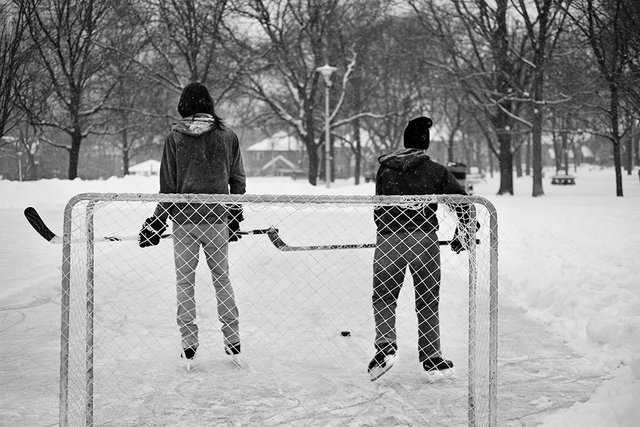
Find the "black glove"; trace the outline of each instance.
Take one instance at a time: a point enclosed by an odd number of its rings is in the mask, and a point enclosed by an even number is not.
[[[241,206],[234,206],[229,208],[228,224],[229,230],[229,242],[233,242],[237,241],[242,237],[239,233],[240,229],[240,222],[244,220],[243,214],[243,210]]]
[[[460,232],[459,227],[456,227],[453,238],[450,244],[451,249],[458,254],[463,251],[467,250],[469,246],[469,237],[467,232]]]
[[[166,223],[157,217],[154,216],[146,219],[140,232],[138,238],[138,242],[140,247],[142,248],[150,246],[155,246],[159,244],[162,235],[166,229]]]
[[[464,231],[460,232],[460,227],[456,227],[453,238],[450,244],[451,249],[455,252],[459,253],[466,250],[470,247],[471,239],[468,230],[470,230],[472,226],[464,226]],[[480,224],[476,221],[476,231],[480,228]]]
[[[459,237],[460,236],[454,235],[454,237],[451,242],[450,244],[451,250],[457,253],[459,253],[465,250],[466,250],[466,248],[463,244]]]

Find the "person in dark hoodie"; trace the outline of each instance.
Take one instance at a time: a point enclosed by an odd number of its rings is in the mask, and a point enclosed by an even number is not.
[[[239,314],[229,276],[228,255],[228,242],[239,240],[239,223],[244,219],[241,206],[232,206],[191,203],[170,203],[160,202],[151,217],[146,220],[139,235],[139,246],[144,247],[157,245],[169,219],[173,222],[173,241],[177,286],[177,323],[179,327],[184,358],[190,360],[194,358],[199,345],[195,295],[195,272],[198,264],[200,247],[202,247],[210,270],[217,299],[217,309],[223,335],[225,352],[233,357],[236,362],[241,350],[239,330]],[[213,100],[205,86],[199,83],[190,83],[182,91],[177,109],[182,119],[173,126],[165,141],[160,170],[160,193],[198,194],[244,194],[246,189],[245,173],[237,135],[215,114]]]
[[[374,219],[377,229],[376,246],[373,265],[373,294],[372,298],[375,326],[375,354],[368,366],[368,372],[372,381],[376,380],[393,366],[398,348],[396,340],[396,310],[398,298],[407,267],[413,279],[415,291],[415,307],[418,319],[418,346],[419,360],[430,379],[436,379],[438,375],[447,377],[452,375],[453,362],[442,358],[440,344],[439,321],[440,253],[436,233],[438,229],[437,202],[414,208],[401,206],[379,206],[374,209]],[[426,151],[430,141],[429,130],[433,121],[427,117],[419,117],[409,121],[404,131],[404,149],[383,155],[379,159],[380,165],[376,175],[376,195],[394,195],[467,194],[452,174],[446,167],[431,160]],[[462,234],[467,227],[458,227],[451,248],[458,253],[465,249],[465,239]],[[455,209],[462,224],[469,224],[468,207]]]

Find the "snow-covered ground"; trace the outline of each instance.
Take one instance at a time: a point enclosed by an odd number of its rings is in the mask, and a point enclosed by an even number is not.
[[[552,186],[547,172],[544,197],[531,198],[531,179],[526,177],[515,179],[515,196],[494,196],[499,184],[496,176],[476,185],[476,194],[487,197],[497,208],[499,228],[499,266],[500,318],[498,411],[502,425],[585,426],[635,426],[640,418],[640,269],[639,256],[640,185],[637,174],[623,176],[625,198],[616,198],[613,170],[584,166],[577,171],[576,186]],[[0,289],[0,383],[0,425],[54,425],[57,421],[57,362],[58,355],[60,246],[50,245],[34,233],[21,215],[25,206],[35,206],[55,231],[61,230],[63,205],[75,194],[87,192],[157,192],[157,178],[130,177],[100,181],[47,180],[23,183],[0,181],[0,275],[2,282]],[[355,408],[363,402],[379,401],[388,413],[329,418],[322,412],[299,413],[310,406],[301,404],[278,418],[271,418],[269,423],[277,425],[313,423],[325,425],[392,423],[417,424],[411,414],[416,408],[385,406],[393,395],[367,385],[348,390]],[[248,194],[373,194],[373,184],[353,185],[347,181],[335,183],[330,189],[284,178],[249,178]],[[255,394],[246,377],[239,387],[256,399],[254,406],[231,399],[231,403],[259,414],[263,408],[275,405],[283,394],[281,387]],[[305,394],[313,404],[322,405],[321,396],[329,391],[326,384],[308,383]],[[331,387],[346,391],[342,381],[330,376]],[[398,366],[398,379],[405,373]],[[370,357],[368,347],[362,358]]]

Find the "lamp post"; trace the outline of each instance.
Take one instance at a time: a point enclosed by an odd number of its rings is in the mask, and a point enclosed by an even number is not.
[[[331,177],[330,142],[330,118],[329,89],[332,87],[331,76],[338,68],[326,64],[325,65],[316,69],[324,78],[325,88],[325,180],[327,188],[330,188]]]
[[[17,151],[18,163],[19,181],[22,182],[22,170],[21,161],[22,151]]]

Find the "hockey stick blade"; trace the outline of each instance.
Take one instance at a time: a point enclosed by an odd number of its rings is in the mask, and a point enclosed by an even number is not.
[[[289,245],[283,241],[279,234],[277,229],[273,228],[267,234],[274,246],[281,251],[303,251],[326,250],[354,249],[376,248],[376,243],[349,244],[339,244],[319,245],[293,246]],[[447,240],[443,241],[438,241],[438,246],[446,246],[451,244],[452,240]],[[480,240],[476,239],[476,244],[480,244]]]
[[[53,244],[63,244],[63,238],[55,234],[44,222],[34,207],[28,207],[24,210],[24,214],[27,220],[34,229],[37,232],[46,240]],[[134,241],[138,240],[138,235],[129,235],[127,236],[98,236],[94,237],[94,242],[111,242]],[[258,229],[243,231],[239,231],[239,235],[248,235],[269,234],[275,231],[277,234],[277,229],[272,227],[264,229]],[[170,233],[159,236],[163,239],[173,236]],[[72,240],[73,242],[86,241],[85,239],[81,240]]]
[[[37,232],[46,240],[52,243],[61,243],[61,238],[51,231],[46,225],[42,219],[37,211],[32,207],[27,207],[24,211],[25,217],[30,224],[34,229]]]

